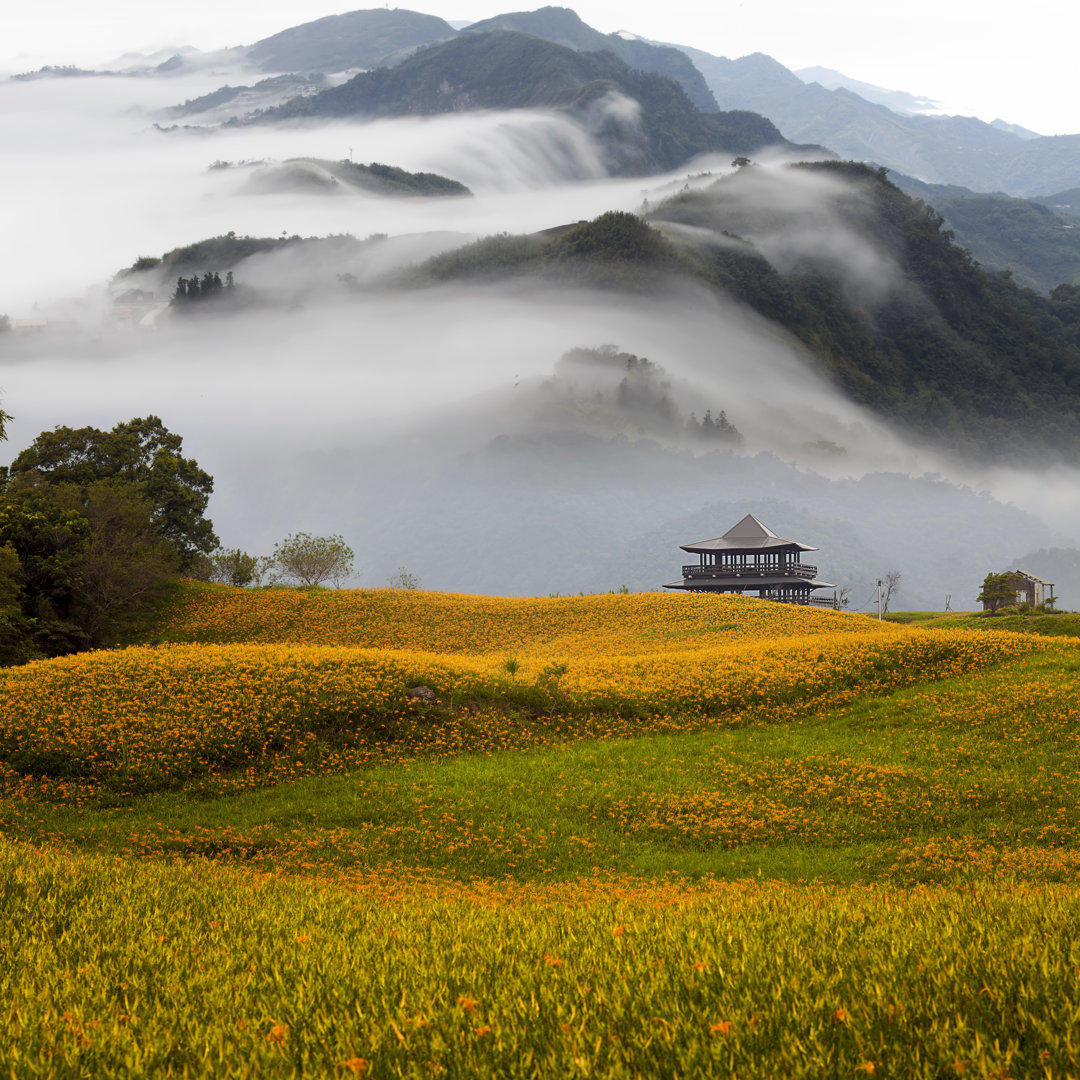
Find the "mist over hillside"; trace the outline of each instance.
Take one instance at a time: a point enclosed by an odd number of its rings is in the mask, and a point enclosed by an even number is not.
[[[108,426],[155,412],[217,481],[209,513],[224,544],[262,552],[294,530],[344,534],[357,552],[361,583],[380,585],[402,564],[430,587],[513,593],[656,587],[677,575],[683,543],[721,533],[750,509],[776,531],[819,546],[821,572],[863,606],[870,581],[891,569],[903,572],[902,606],[970,606],[982,576],[1034,551],[1080,547],[1075,467],[964,460],[896,428],[809,360],[808,345],[734,290],[681,272],[642,292],[528,275],[417,281],[432,257],[452,258],[486,236],[558,236],[611,210],[647,215],[700,270],[724,252],[749,266],[759,257],[795,276],[810,251],[831,264],[831,290],[873,313],[888,259],[856,242],[865,196],[836,200],[837,189],[810,179],[781,207],[786,173],[778,162],[740,179],[727,155],[647,179],[609,179],[595,137],[563,114],[536,110],[163,134],[152,126],[158,109],[221,84],[204,72],[169,83],[128,79],[40,80],[0,86],[0,132],[10,149],[11,203],[43,210],[8,218],[8,236],[25,257],[4,265],[0,309],[17,327],[0,338],[0,401],[12,415],[5,461],[54,424]],[[210,169],[215,161],[345,160],[355,158],[443,176],[469,187],[473,199],[326,196],[295,190],[255,196],[244,192],[245,169]],[[177,277],[227,268],[201,264],[194,240],[231,235],[275,241],[235,259],[237,285],[271,300],[218,317],[172,319],[167,305]],[[567,374],[566,354],[609,347],[654,365],[671,410],[618,391],[625,374],[603,384]],[[703,442],[699,424],[723,413],[742,441]],[[757,175],[777,220],[754,217],[757,201],[734,196]],[[155,331],[120,316],[125,302],[159,309]],[[147,269],[113,279],[142,256]],[[726,177],[730,198],[709,189]],[[726,224],[699,219],[723,211]]]

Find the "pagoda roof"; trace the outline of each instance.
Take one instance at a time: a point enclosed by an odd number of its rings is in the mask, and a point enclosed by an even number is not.
[[[782,550],[815,551],[819,548],[796,541],[781,538],[761,523],[752,514],[748,514],[721,537],[681,546],[683,550],[696,553],[727,552],[745,552],[749,553],[766,550]]]

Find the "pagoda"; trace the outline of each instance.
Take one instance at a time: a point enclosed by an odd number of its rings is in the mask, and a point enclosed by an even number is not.
[[[826,588],[835,589],[835,585],[817,578],[818,567],[800,562],[802,552],[819,550],[802,542],[780,538],[749,513],[721,537],[681,546],[683,550],[699,556],[699,563],[682,566],[683,581],[666,584],[664,588],[717,593],[755,593],[762,598],[787,603],[835,608],[837,601],[813,596],[814,590]]]

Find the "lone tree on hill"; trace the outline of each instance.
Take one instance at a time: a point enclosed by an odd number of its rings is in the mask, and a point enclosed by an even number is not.
[[[339,534],[325,537],[299,532],[278,543],[275,547],[271,560],[273,566],[287,580],[302,586],[317,586],[329,580],[338,588],[353,574],[354,553]]]

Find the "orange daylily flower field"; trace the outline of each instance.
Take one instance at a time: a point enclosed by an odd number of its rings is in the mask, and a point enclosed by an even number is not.
[[[246,590],[186,582],[136,644],[0,671],[0,1074],[14,1077],[287,1076],[1080,1077],[1080,640],[1059,636],[899,626],[860,616],[739,598],[650,594],[508,599],[388,590]]]

